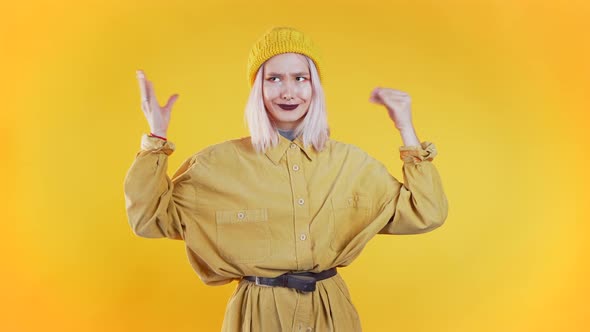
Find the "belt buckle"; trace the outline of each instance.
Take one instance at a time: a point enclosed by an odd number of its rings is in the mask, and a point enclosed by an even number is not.
[[[259,286],[268,287],[272,287],[272,286],[260,283],[260,277],[256,276],[255,277],[255,284]]]

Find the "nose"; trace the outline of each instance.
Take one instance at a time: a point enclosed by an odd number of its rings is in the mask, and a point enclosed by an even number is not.
[[[283,88],[281,93],[282,99],[289,101],[290,100],[294,98],[293,95],[294,94],[292,84],[291,82],[285,81],[283,85]]]

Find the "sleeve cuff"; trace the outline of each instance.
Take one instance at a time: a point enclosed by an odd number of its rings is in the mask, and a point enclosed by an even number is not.
[[[436,147],[434,143],[426,141],[422,141],[420,146],[403,146],[399,148],[400,155],[400,159],[407,163],[412,162],[418,163],[424,161],[432,161],[437,154]]]
[[[175,148],[175,144],[169,141],[165,141],[156,137],[149,136],[148,134],[143,134],[141,140],[141,150],[155,152],[161,152],[167,155],[170,155],[174,152]]]

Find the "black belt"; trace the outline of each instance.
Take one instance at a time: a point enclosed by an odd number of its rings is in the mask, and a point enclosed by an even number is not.
[[[316,290],[316,281],[318,281],[329,278],[337,274],[337,269],[334,267],[327,270],[317,273],[310,272],[286,273],[274,278],[270,277],[246,276],[242,277],[245,279],[256,283],[256,285],[265,286],[276,286],[292,288],[305,292],[311,292]]]

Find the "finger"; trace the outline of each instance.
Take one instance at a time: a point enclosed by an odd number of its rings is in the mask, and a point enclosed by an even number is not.
[[[380,98],[379,94],[380,88],[378,87],[374,89],[371,92],[369,99],[369,101],[377,103],[379,103]]]
[[[391,94],[387,94],[382,97],[386,97],[392,100],[399,101],[403,101],[409,99],[409,96],[405,95]]]
[[[152,81],[147,80],[147,90],[149,98],[148,101],[150,104],[151,105],[157,106],[158,105],[157,100],[154,89]]]
[[[386,99],[394,101],[402,101],[406,100],[410,98],[409,95],[391,90],[387,89],[389,90],[383,90],[378,93],[378,94],[382,99]]]
[[[372,97],[368,99],[370,100],[368,101],[378,104],[382,104],[382,100],[376,97]]]
[[[370,95],[372,98],[376,96],[381,89],[380,87],[377,87],[372,90]]]
[[[146,79],[145,75],[142,70],[137,70],[136,73],[139,85],[141,97],[142,102],[149,99],[149,94],[146,87]]]
[[[146,115],[150,113],[151,111],[149,104],[149,103],[147,100],[142,102],[142,109],[143,111]]]
[[[171,96],[168,101],[164,108],[168,110],[172,107],[180,95],[176,94],[172,96]]]
[[[398,90],[392,89],[387,90],[389,91],[393,94],[401,96],[407,96],[408,94],[406,92]]]

